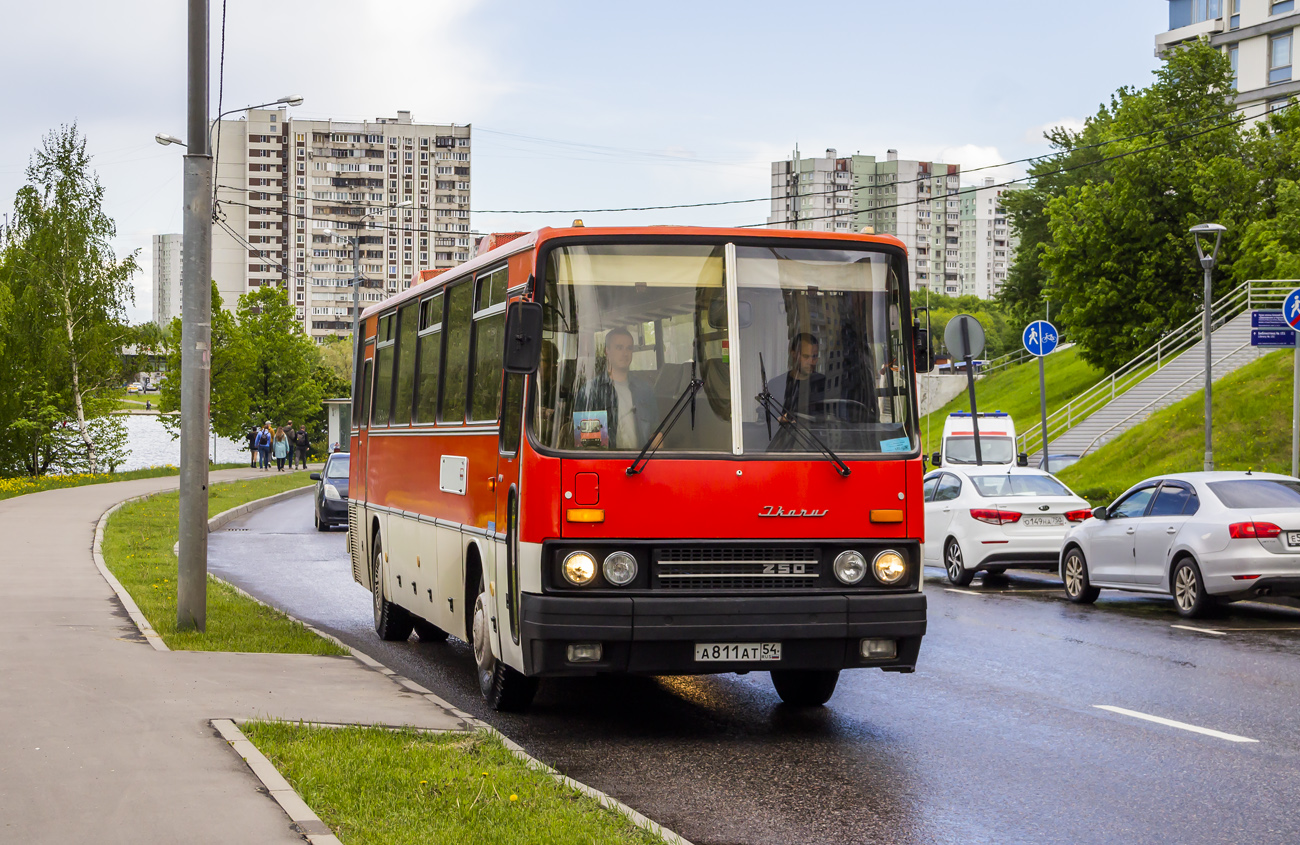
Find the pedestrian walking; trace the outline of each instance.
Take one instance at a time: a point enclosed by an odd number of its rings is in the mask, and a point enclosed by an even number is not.
[[[305,469],[310,445],[308,434],[304,423],[300,428],[295,438],[294,444],[296,448],[298,460],[301,468]]]
[[[269,458],[274,437],[271,422],[267,421],[264,425],[258,432],[256,443],[260,462],[259,467],[264,470],[269,470]]]
[[[250,454],[250,468],[257,468],[259,453],[257,445],[259,430],[257,426],[251,426],[247,433],[246,438]]]
[[[282,430],[276,432],[272,448],[274,458],[276,459],[277,469],[278,472],[283,472],[285,467],[285,461],[290,452],[289,443],[288,439]]]
[[[295,465],[294,461],[295,453],[294,445],[296,436],[296,433],[293,422],[290,420],[281,430],[287,442],[288,453],[287,457],[289,468],[293,469]]]

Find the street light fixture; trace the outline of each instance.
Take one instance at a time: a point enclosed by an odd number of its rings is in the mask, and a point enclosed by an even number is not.
[[[1203,318],[1203,341],[1205,357],[1205,400],[1204,423],[1205,442],[1204,471],[1212,471],[1214,467],[1212,445],[1212,358],[1211,352],[1212,311],[1212,272],[1215,265],[1225,227],[1216,223],[1201,223],[1189,229],[1193,236],[1199,261],[1204,271]],[[1207,255],[1208,238],[1212,235],[1214,239],[1212,250]]]
[[[178,145],[184,147],[186,146],[185,142],[181,139],[175,136],[163,133],[157,133],[155,136],[155,141],[161,145]]]
[[[363,280],[360,272],[359,253],[359,242],[360,232],[365,226],[367,219],[380,213],[381,209],[373,209],[362,216],[357,225],[357,233],[352,236],[354,265],[354,276],[352,281],[353,297],[353,310],[352,335],[355,346],[359,341],[359,291]],[[406,200],[388,208],[392,209],[413,207],[412,200]]]

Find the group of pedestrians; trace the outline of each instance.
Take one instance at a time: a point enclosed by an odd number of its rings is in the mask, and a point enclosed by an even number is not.
[[[282,428],[276,428],[269,419],[263,426],[251,428],[246,436],[250,451],[250,467],[269,470],[271,460],[275,459],[277,471],[284,471],[287,462],[289,470],[297,467],[306,468],[309,449],[309,439],[305,424],[295,430],[292,420]]]

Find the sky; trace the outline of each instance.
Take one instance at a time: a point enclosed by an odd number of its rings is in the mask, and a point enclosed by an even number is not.
[[[735,225],[760,223],[766,218],[771,162],[791,155],[822,156],[826,150],[949,162],[967,169],[1047,153],[1043,130],[1061,124],[1077,127],[1121,86],[1146,86],[1156,65],[1153,36],[1167,28],[1167,0],[1037,0],[894,2],[863,0],[814,4],[662,0],[655,4],[577,2],[515,3],[480,0],[226,0],[224,74],[220,73],[221,0],[212,0],[211,111],[232,109],[300,94],[299,117],[368,120],[409,109],[415,122],[473,124],[471,226],[478,232],[525,230],[583,219],[587,226],[615,224]],[[184,137],[186,106],[185,4],[176,0],[69,0],[65,2],[9,4],[0,41],[0,213],[9,213],[32,153],[51,129],[74,122],[85,135],[117,229],[117,255],[139,251],[132,322],[150,319],[151,234],[181,232],[182,147],[157,145],[156,132]],[[618,213],[572,213],[568,210],[741,200],[764,201],[710,208]],[[981,171],[1000,180],[1023,175],[1023,165]]]

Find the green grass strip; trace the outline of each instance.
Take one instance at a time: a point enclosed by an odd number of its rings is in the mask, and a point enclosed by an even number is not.
[[[180,471],[177,467],[168,465],[114,473],[54,475],[32,477],[24,476],[0,478],[0,500],[41,491],[88,485],[177,475]],[[244,462],[211,465],[212,470],[244,467]]]
[[[178,492],[169,492],[127,504],[109,517],[101,550],[108,567],[127,590],[149,622],[170,648],[178,650],[285,653],[328,655],[347,655],[346,649],[320,637],[278,611],[243,596],[223,582],[208,578],[206,632],[176,631],[176,584],[178,565],[173,549],[178,537]],[[249,480],[215,484],[209,487],[209,517],[248,502],[312,483],[304,471]]]
[[[632,824],[624,816],[565,786],[546,773],[528,768],[493,736],[484,732],[439,734],[365,727],[323,728],[280,722],[242,723],[241,730],[278,769],[313,810],[346,845],[425,845],[432,842],[463,843],[663,843],[662,839]]]

